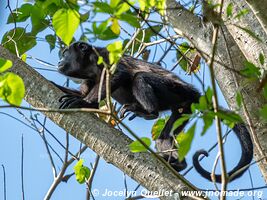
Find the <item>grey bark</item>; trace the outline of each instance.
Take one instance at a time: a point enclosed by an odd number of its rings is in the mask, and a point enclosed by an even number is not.
[[[267,124],[259,118],[257,110],[264,105],[265,101],[263,95],[255,89],[260,84],[256,82],[248,83],[246,79],[234,72],[242,69],[244,61],[246,61],[246,57],[251,58],[255,58],[251,61],[257,60],[255,55],[254,55],[245,48],[253,48],[248,45],[240,45],[234,31],[227,26],[223,25],[221,27],[223,31],[221,31],[218,39],[216,55],[216,64],[214,69],[217,82],[220,87],[229,106],[229,107],[233,109],[237,107],[236,102],[236,95],[237,91],[240,91],[244,100],[244,108],[240,114],[250,130],[254,145],[255,159],[258,160],[264,158],[261,162],[258,163],[261,171],[266,182],[267,182]],[[174,0],[167,0],[166,20],[169,22],[177,33],[185,37],[193,44],[206,60],[207,62],[209,61],[212,49],[212,45],[211,41],[213,28],[211,24],[203,24],[200,18],[197,17],[187,10]],[[265,54],[265,47],[263,47],[263,51]],[[249,36],[245,36],[251,40],[252,40]]]
[[[246,0],[247,3],[250,7],[253,12],[257,18],[262,27],[266,34],[267,34],[267,12],[266,14],[267,6],[267,1],[265,0],[260,1],[258,0]]]
[[[178,193],[174,195],[160,198],[162,199],[171,200],[177,199],[177,194],[179,194],[183,191],[190,191],[191,189],[187,186],[164,167],[164,165],[153,157],[152,157],[150,153],[131,153],[128,146],[132,141],[129,137],[100,120],[92,114],[88,113],[80,113],[80,112],[65,114],[47,112],[43,113],[50,118],[55,123],[71,134],[73,136],[93,150],[107,162],[117,167],[146,188],[151,191],[173,191]],[[60,91],[32,68],[2,47],[0,45],[0,57],[11,60],[13,64],[11,71],[23,78],[26,90],[25,100],[34,107],[39,108],[59,108],[58,98],[64,94]],[[182,199],[197,199],[192,197],[182,197]]]

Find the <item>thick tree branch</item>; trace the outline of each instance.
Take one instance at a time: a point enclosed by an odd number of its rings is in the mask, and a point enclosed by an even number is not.
[[[246,0],[246,1],[255,15],[258,19],[260,23],[266,34],[267,34],[267,12],[266,14],[267,7],[267,3],[266,1],[250,0]]]
[[[112,164],[121,170],[146,188],[151,191],[174,191],[179,193],[184,190],[192,190],[170,172],[164,168],[163,164],[155,159],[148,153],[134,153],[130,152],[128,145],[132,140],[121,132],[111,127],[92,114],[75,112],[76,113],[63,114],[44,112],[44,114],[61,127],[72,134],[76,138],[93,150],[107,162]],[[23,78],[26,90],[25,100],[34,107],[47,108],[58,108],[59,104],[58,99],[62,94],[59,90],[33,69],[14,55],[9,52],[0,45],[0,57],[11,60],[13,64],[11,71],[17,74]],[[175,195],[163,197],[160,199],[176,199]],[[184,199],[197,199],[192,197],[181,197]]]

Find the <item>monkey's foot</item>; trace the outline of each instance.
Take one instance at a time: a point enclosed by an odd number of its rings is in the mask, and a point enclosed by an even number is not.
[[[126,117],[126,113],[131,112],[133,112],[131,108],[132,108],[132,106],[128,104],[124,104],[121,109],[119,115],[120,118],[125,118]],[[134,119],[136,116],[134,113],[129,119],[130,121]]]
[[[144,118],[148,120],[156,119],[158,116],[158,112],[154,112],[150,113],[142,108],[139,104],[134,103],[132,104],[124,104],[120,112],[120,118],[123,118],[127,112],[131,112],[135,113],[130,117],[129,116],[129,120],[131,120],[138,116]]]
[[[178,172],[183,170],[187,167],[187,163],[185,159],[184,159],[181,161],[179,161],[178,152],[176,147],[175,146],[171,137],[164,139],[157,139],[156,142],[156,148],[159,153],[160,156],[162,157]]]

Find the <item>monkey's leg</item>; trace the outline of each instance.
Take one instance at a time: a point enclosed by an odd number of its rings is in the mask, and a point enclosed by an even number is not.
[[[172,113],[170,117],[164,127],[159,136],[156,140],[156,148],[157,150],[164,159],[169,162],[172,167],[177,171],[181,171],[187,167],[187,164],[185,159],[180,162],[179,160],[179,156],[177,150],[177,148],[175,142],[175,136],[179,134],[183,129],[188,121],[185,122],[180,126],[173,130],[173,135],[171,135],[171,131],[176,120],[180,118],[182,114],[176,109],[171,111],[173,112]]]
[[[137,73],[135,77],[134,77],[132,90],[133,92],[133,94],[138,103],[138,104],[135,105],[140,105],[141,107],[135,106],[137,107],[136,111],[140,113],[140,110],[143,110],[143,114],[146,115],[147,118],[154,119],[158,117],[159,113],[158,99],[157,98],[154,92],[153,88],[146,79],[147,79],[147,73]]]

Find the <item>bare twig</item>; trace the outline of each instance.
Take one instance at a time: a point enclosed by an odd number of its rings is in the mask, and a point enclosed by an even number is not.
[[[36,111],[45,112],[53,112],[64,113],[81,112],[99,113],[102,114],[110,115],[110,113],[109,112],[97,109],[87,108],[80,108],[64,109],[57,109],[41,108],[31,108],[23,106],[7,105],[2,105],[0,108],[18,108],[24,110]]]
[[[221,181],[222,185],[221,186],[221,190],[222,192],[220,196],[220,200],[225,200],[225,192],[227,188],[227,181],[228,175],[226,169],[225,159],[223,147],[223,143],[221,127],[219,116],[215,115],[216,126],[217,137],[219,150],[221,163],[221,168],[222,174]],[[214,92],[213,99],[213,105],[215,114],[219,111],[218,99],[216,85],[214,74],[214,68],[213,68],[215,57],[217,42],[219,31],[219,26],[218,24],[214,24],[214,29],[212,39],[212,53],[210,61],[210,73],[212,85],[212,88]],[[220,3],[219,17],[221,18],[222,11],[224,0],[221,0]]]
[[[218,191],[219,190],[215,180],[216,168],[217,167],[220,156],[220,152],[218,152],[214,162],[213,165],[211,176],[212,181],[216,190]]]
[[[127,178],[125,173],[124,172],[123,177],[124,187],[126,192],[124,193],[126,194],[125,198],[127,198],[128,189],[127,182]]]
[[[22,196],[22,200],[25,200],[25,196],[24,185],[24,140],[23,135],[22,133],[21,142],[21,188]]]
[[[68,163],[68,157],[69,141],[69,135],[66,131],[66,147],[65,154],[64,163],[61,170],[58,175],[54,180],[47,193],[44,199],[47,200],[49,200],[51,197],[53,193],[62,180],[63,177],[68,166],[69,166]]]
[[[93,181],[96,171],[97,168],[99,163],[100,157],[99,155],[96,155],[96,158],[93,166],[91,172],[90,176],[86,182],[87,188],[87,197],[89,200],[91,195],[93,197],[91,193],[91,190]]]
[[[6,176],[5,167],[2,163],[1,167],[2,165],[3,175],[3,181],[4,191],[3,196],[4,198],[2,199],[7,200],[6,186]]]
[[[42,138],[46,148],[47,153],[49,157],[50,162],[52,167],[52,171],[54,176],[54,179],[57,175],[57,173],[53,158],[49,148],[48,143],[46,139],[45,133],[45,129],[44,129],[47,117],[45,117],[42,126],[43,127],[40,133],[40,135]]]
[[[58,175],[54,180],[47,193],[44,199],[47,200],[49,200],[51,197],[53,193],[57,187],[62,181],[65,182],[66,180],[65,176],[64,175],[68,166],[72,164],[74,161],[75,160],[79,158],[80,154],[82,154],[87,148],[87,146],[82,147],[78,153],[73,157],[71,159],[67,160],[68,156],[69,136],[67,132],[66,135],[66,144],[65,157],[63,165],[61,169],[61,170]],[[69,175],[68,174],[69,178],[68,176],[69,179],[73,174]]]

